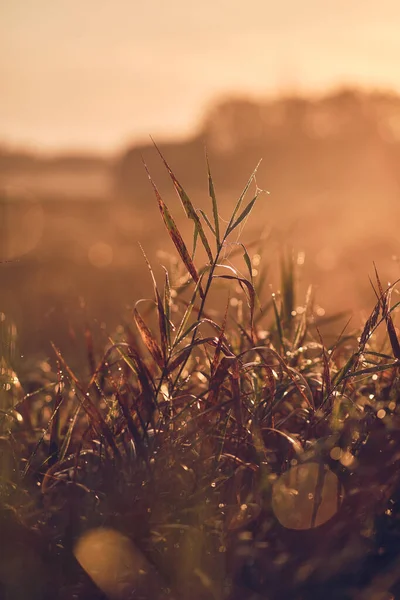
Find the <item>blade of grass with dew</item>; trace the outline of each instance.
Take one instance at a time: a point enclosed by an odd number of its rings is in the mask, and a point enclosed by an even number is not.
[[[145,323],[136,307],[139,301],[135,305],[133,312],[134,319],[139,332],[143,342],[153,358],[157,364],[161,369],[165,366],[165,359],[162,351],[157,341],[152,333]]]
[[[210,404],[217,404],[219,395],[220,389],[223,383],[229,376],[229,368],[233,361],[238,359],[234,357],[223,357],[219,363],[215,371],[210,380],[209,387],[208,400]]]
[[[168,232],[184,264],[193,280],[197,283],[199,280],[199,276],[196,268],[184,242],[182,237],[168,208],[162,199],[145,162],[143,161],[144,166],[148,177],[156,196],[161,214]],[[201,296],[203,294],[201,288],[199,288]]]
[[[295,308],[295,291],[294,258],[292,253],[292,257],[282,256],[281,259],[281,282],[282,290],[281,294],[282,302],[281,306],[283,322],[290,333],[293,321],[293,312]]]
[[[313,288],[311,284],[307,289],[304,310],[299,321],[298,326],[295,333],[293,342],[292,351],[296,351],[300,347],[303,345],[307,331],[307,321],[308,317],[312,304],[312,298]]]
[[[209,195],[211,199],[212,203],[213,216],[214,220],[214,233],[218,250],[221,247],[219,220],[218,207],[214,185],[209,164],[208,155],[206,154],[207,171],[208,175]],[[211,230],[213,230],[210,224],[206,215],[203,215]]]
[[[59,462],[63,462],[68,454],[72,439],[73,432],[77,423],[79,414],[82,408],[79,402],[74,412],[72,418],[70,418],[68,428],[64,437],[61,447],[59,455]]]
[[[166,316],[163,303],[161,298],[153,271],[149,261],[141,245],[139,244],[150,273],[153,285],[154,294],[155,298],[155,302],[157,307],[159,330],[160,334],[161,349],[164,365],[169,351],[168,336],[167,330],[169,329],[169,321]]]
[[[173,358],[169,362],[166,369],[166,374],[168,375],[170,374],[176,369],[185,361],[189,358],[193,345],[191,344],[189,348],[184,349],[179,352],[178,355]]]
[[[113,385],[116,398],[119,405],[124,418],[132,441],[134,445],[137,450],[138,455],[144,459],[147,459],[147,454],[145,445],[143,444],[143,440],[140,434],[138,429],[135,424],[132,417],[131,411],[126,400],[126,396],[120,393],[118,389],[117,383],[111,378]]]
[[[167,340],[168,346],[170,349],[172,343],[171,336],[171,330],[175,330],[175,327],[172,322],[170,316],[170,307],[172,298],[168,271],[164,268],[165,269],[164,292],[164,310],[165,318],[167,322],[166,333],[167,331]]]
[[[332,390],[332,383],[330,374],[329,357],[323,342],[322,336],[318,328],[317,329],[322,348],[323,373],[323,386],[322,390],[323,396],[327,399],[331,398]]]
[[[390,288],[384,292],[383,291],[380,279],[377,270],[375,263],[374,262],[375,273],[379,291],[380,292],[382,311],[382,315],[385,319],[390,342],[392,349],[395,358],[400,359],[400,345],[390,312],[389,311],[390,292]]]
[[[220,333],[218,339],[217,345],[211,366],[210,372],[212,377],[216,370],[219,362],[222,346],[225,331],[226,327],[227,317],[229,306],[229,298],[226,306],[223,320]]]
[[[216,237],[216,232],[211,223],[208,217],[205,212],[201,209],[198,209],[204,220],[215,237]]]
[[[230,275],[214,275],[213,278],[215,279],[219,279],[236,280],[244,291],[248,299],[248,304],[250,311],[250,327],[251,337],[254,341],[254,317],[255,297],[255,293],[254,288],[251,282],[244,278],[238,276]]]
[[[192,297],[188,305],[177,330],[174,341],[171,348],[175,348],[176,346],[182,338],[182,334],[187,324],[190,317],[197,297],[197,293],[199,292],[203,275],[203,273],[199,279],[193,292]]]
[[[194,258],[197,236],[199,236],[205,249],[210,262],[211,264],[213,260],[212,252],[200,220],[194,207],[187,194],[175,176],[163,155],[152,138],[151,138],[155,147],[161,158],[169,174],[186,214],[187,218],[194,222],[194,233],[193,256]]]
[[[240,361],[236,360],[232,362],[230,378],[232,396],[233,404],[233,413],[237,423],[241,429],[244,425],[243,416],[243,410],[241,394],[240,389],[240,369],[239,362]]]
[[[251,184],[255,178],[258,168],[261,162],[261,159],[257,165],[247,182],[238,200],[231,217],[224,235],[224,240],[225,240],[231,227],[235,220],[235,218],[242,204],[244,198]]]
[[[92,401],[85,391],[77,378],[69,366],[66,362],[59,349],[51,342],[52,347],[61,365],[75,385],[77,397],[88,416],[94,429],[95,429],[99,436],[104,438],[113,452],[116,459],[120,459],[120,454],[112,433],[112,432],[97,407]]]
[[[212,326],[216,330],[219,335],[221,331],[221,326],[216,323],[215,321],[207,317],[203,317],[203,318],[196,321],[191,324],[181,335],[176,344],[177,345],[187,337],[192,331],[200,326],[200,325],[205,324]],[[226,344],[228,344],[226,338],[224,338]]]
[[[121,358],[137,377],[141,388],[141,392],[149,404],[148,408],[149,412],[157,408],[156,386],[154,380],[150,371],[141,357],[139,353],[135,348],[131,342],[130,344],[124,343],[114,343],[110,340],[114,347],[117,351]],[[128,355],[121,351],[122,348],[127,349]]]
[[[226,235],[227,237],[237,226],[248,216],[249,216],[259,196],[259,194],[257,194],[248,204],[243,211],[235,221],[227,228]]]
[[[272,295],[272,300],[276,325],[278,334],[278,338],[280,346],[281,352],[286,352],[283,330],[281,319],[281,318],[276,302],[275,292]]]
[[[58,384],[55,395],[54,407],[51,426],[50,428],[49,451],[49,464],[53,464],[58,461],[60,446],[60,408],[64,398],[62,385],[62,375],[60,367],[59,367],[57,372]]]

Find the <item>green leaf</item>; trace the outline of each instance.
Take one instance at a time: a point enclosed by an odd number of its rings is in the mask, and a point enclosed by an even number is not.
[[[228,231],[234,221],[237,214],[240,208],[244,198],[251,184],[254,179],[261,161],[262,160],[260,160],[250,177],[247,182],[239,198],[234,210],[228,226]],[[228,236],[226,232],[224,237]]]
[[[226,232],[226,236],[230,234],[250,213],[259,195],[258,193],[249,203],[237,219],[237,220],[232,223],[228,228]]]
[[[201,209],[198,209],[201,214],[203,217],[206,223],[211,231],[214,235],[216,238],[216,234],[215,230],[211,224],[208,217],[205,212]]]
[[[230,275],[214,275],[213,278],[216,279],[221,279],[236,280],[244,291],[247,291],[249,310],[250,308],[250,329],[252,342],[254,338],[254,316],[255,296],[255,292],[254,287],[251,282],[244,278],[238,276]]]

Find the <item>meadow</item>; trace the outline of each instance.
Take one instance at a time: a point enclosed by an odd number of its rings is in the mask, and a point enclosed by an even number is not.
[[[19,356],[17,332],[6,314],[1,313],[0,420],[1,433],[0,530],[0,597],[10,599],[85,599],[166,598],[206,600],[339,598],[381,600],[399,597],[400,438],[399,377],[400,346],[396,324],[395,284],[386,286],[375,268],[370,284],[374,300],[361,328],[350,323],[337,327],[338,312],[321,311],[312,286],[298,285],[303,254],[286,248],[265,263],[258,244],[243,245],[238,235],[268,195],[257,186],[257,168],[252,174],[226,220],[222,219],[212,172],[207,165],[208,209],[197,210],[161,152],[160,160],[178,196],[187,223],[184,234],[147,165],[143,165],[160,219],[175,253],[165,269],[154,269],[144,249],[141,258],[153,297],[134,302],[130,317],[113,330],[102,333],[102,348],[89,319],[82,324],[79,372],[55,342],[49,360]],[[272,289],[268,267],[272,262],[279,279]]]

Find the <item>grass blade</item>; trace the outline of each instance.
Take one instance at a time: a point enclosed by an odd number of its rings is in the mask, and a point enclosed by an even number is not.
[[[255,292],[254,287],[251,282],[244,278],[238,276],[230,275],[214,275],[213,278],[216,279],[221,279],[236,280],[244,291],[248,293],[246,295],[248,298],[248,304],[250,311],[250,325],[251,337],[254,341],[254,318],[255,296]]]
[[[195,229],[194,236],[194,242],[193,255],[194,257],[197,236],[199,236],[207,253],[210,262],[213,262],[212,252],[200,220],[196,211],[193,206],[193,205],[185,191],[179,182],[153,139],[151,139],[165,166],[174,185],[176,191],[180,199],[187,216],[189,219],[193,220]]]
[[[238,212],[239,211],[244,198],[252,182],[255,178],[258,168],[261,162],[261,160],[260,160],[257,165],[247,182],[239,198],[234,210],[228,226],[227,231],[229,230],[232,224],[235,220],[235,218]],[[224,238],[226,238],[227,234],[227,232],[226,231]]]
[[[196,268],[178,229],[172,216],[168,208],[162,199],[156,186],[150,174],[145,162],[143,161],[144,166],[151,184],[155,193],[161,214],[168,232],[181,258],[193,280],[197,283],[199,280],[199,276]],[[201,288],[200,289],[200,294],[203,295]]]
[[[169,328],[169,321],[166,317],[162,300],[160,295],[152,268],[143,249],[141,245],[139,244],[146,262],[149,269],[152,281],[155,298],[155,302],[157,307],[159,327],[160,334],[161,348],[162,355],[165,363],[168,351],[168,336],[167,331]]]
[[[217,244],[217,248],[219,248],[221,244],[220,238],[219,217],[218,212],[218,208],[213,181],[211,173],[207,154],[206,153],[207,170],[208,174],[209,194],[212,201],[214,224],[215,231],[214,232]],[[211,229],[211,225],[209,224],[207,218],[207,222]]]
[[[226,235],[227,236],[248,216],[253,208],[256,201],[259,195],[258,193],[248,204],[238,218],[227,228]]]
[[[88,394],[86,394],[79,381],[66,362],[58,348],[51,342],[54,351],[60,363],[68,374],[70,378],[74,383],[76,388],[76,395],[82,406],[88,416],[93,427],[99,436],[103,437],[113,451],[115,458],[120,459],[120,453],[117,446],[112,432],[97,407],[93,402]]]
[[[198,209],[203,218],[211,231],[216,238],[216,233],[208,217],[205,212],[201,209]]]
[[[383,291],[379,276],[375,264],[374,265],[376,278],[380,295],[380,300],[382,308],[382,315],[385,319],[390,342],[395,358],[400,359],[400,346],[396,331],[393,322],[389,309],[389,304],[392,287],[384,292]]]
[[[160,368],[163,368],[165,364],[163,353],[157,341],[152,333],[145,323],[136,307],[135,306],[133,313],[134,319],[139,332],[141,336],[143,342],[149,351],[155,361]]]
[[[172,345],[174,349],[175,346],[183,339],[182,334],[186,327],[194,306],[195,301],[197,296],[197,292],[199,291],[203,274],[202,274],[196,286],[191,299],[187,306],[176,334],[175,339]]]

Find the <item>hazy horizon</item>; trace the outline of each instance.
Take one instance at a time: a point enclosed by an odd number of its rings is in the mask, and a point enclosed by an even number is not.
[[[323,5],[317,0],[305,0],[301,5],[291,0],[285,0],[278,5],[270,1],[250,0],[246,3],[223,0],[190,5],[180,0],[168,4],[161,0],[151,0],[143,4],[126,0],[118,0],[112,4],[89,0],[84,3],[72,3],[65,0],[36,0],[30,3],[14,0],[0,8],[0,73],[4,86],[0,107],[0,143],[42,151],[69,150],[112,152],[134,141],[147,140],[150,133],[161,138],[178,138],[191,134],[212,101],[231,95],[265,96],[291,92],[302,93],[318,93],[345,85],[400,91],[400,80],[396,56],[400,56],[400,5],[393,0],[383,0],[378,7],[370,0],[352,4],[339,0],[332,6]]]

